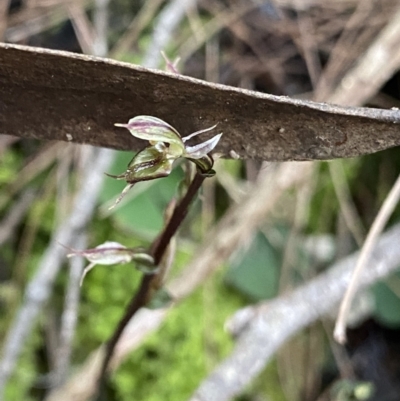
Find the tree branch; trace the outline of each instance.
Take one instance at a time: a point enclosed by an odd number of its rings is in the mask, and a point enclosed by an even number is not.
[[[400,144],[399,126],[400,120],[400,111],[359,108],[348,108],[269,95],[202,81],[184,76],[151,70],[121,62],[64,52],[6,44],[0,44],[0,133],[40,139],[71,141],[124,150],[140,149],[141,144],[134,137],[115,128],[114,122],[126,122],[135,115],[153,115],[166,121],[183,133],[193,132],[218,123],[218,128],[224,135],[216,150],[228,156],[232,150],[244,159],[273,160],[304,160],[352,157],[375,152]]]
[[[239,394],[253,378],[258,375],[282,344],[300,330],[331,311],[341,299],[349,283],[352,271],[358,257],[358,252],[334,264],[331,269],[305,284],[291,293],[280,297],[274,300],[245,308],[236,312],[228,325],[233,333],[239,337],[232,353],[202,382],[189,401],[226,401]],[[400,263],[400,248],[397,244],[400,233],[399,223],[381,237],[373,253],[359,282],[359,289],[364,288],[385,277],[396,270]]]

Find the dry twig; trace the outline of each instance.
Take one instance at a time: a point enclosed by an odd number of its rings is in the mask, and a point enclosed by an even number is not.
[[[195,5],[197,0],[187,0],[183,3],[179,0],[173,0],[168,6],[163,9],[155,23],[155,27],[152,40],[147,50],[142,64],[149,68],[157,68],[160,61],[160,51],[165,49],[170,40],[173,33],[185,14],[185,10]]]
[[[233,206],[210,233],[205,241],[196,252],[193,258],[182,274],[167,286],[168,290],[177,302],[189,295],[209,277],[234,250],[241,246],[262,222],[266,214],[270,212],[286,190],[297,184],[306,180],[312,166],[308,163],[288,163],[280,166],[277,172],[272,173],[267,169],[253,188],[244,198],[241,203]],[[162,309],[154,311],[141,310],[125,329],[116,347],[114,357],[110,364],[111,368],[115,369],[129,352],[138,347],[146,336],[157,329],[166,316],[169,309]],[[82,368],[65,385],[51,393],[46,401],[83,401],[93,395],[104,352],[103,347],[92,354]]]
[[[92,25],[88,19],[82,6],[73,3],[68,6],[68,13],[78,41],[83,53],[88,54],[95,54],[93,47],[95,33]]]
[[[79,306],[80,294],[80,280],[83,270],[85,261],[82,257],[79,257],[71,259],[69,269],[69,278],[66,293],[63,312],[61,317],[60,336],[57,352],[56,363],[54,375],[54,379],[52,385],[56,387],[62,384],[66,380],[69,368],[72,349],[72,345],[75,332]],[[77,249],[86,249],[86,238],[85,234],[80,234],[76,239],[72,245]]]
[[[209,377],[205,379],[196,392],[191,401],[205,400],[210,401],[216,400],[221,401],[226,400],[239,393],[249,381],[258,374],[276,351],[290,336],[324,314],[338,302],[350,280],[349,275],[356,260],[356,256],[349,259],[349,263],[343,262],[334,270],[302,287],[289,296],[278,299],[258,308],[247,308],[237,313],[235,321],[241,327],[234,331],[240,335],[235,351],[225,360],[221,363]],[[394,40],[398,31],[398,12],[379,37],[367,51],[365,56],[360,63],[361,67],[357,67],[346,75],[342,82],[346,81],[349,76],[353,85],[342,85],[337,93],[341,93],[340,99],[335,93],[326,95],[325,100],[338,102],[344,104],[362,104],[382,83],[382,77],[388,78],[399,65],[400,61],[394,57],[389,64],[385,58],[375,57],[372,69],[375,71],[379,70],[379,75],[368,74],[369,80],[364,80],[364,71],[372,54],[376,56],[381,44],[385,50],[392,48],[398,39]],[[381,238],[377,249],[372,255],[379,255],[368,260],[368,267],[358,283],[359,288],[369,285],[388,274],[398,266],[400,256],[397,248],[392,247],[400,230],[398,227]],[[343,268],[342,274],[333,274],[338,272],[341,264]],[[247,330],[240,331],[247,325]],[[380,138],[377,134],[374,139]],[[321,300],[318,294],[322,294]],[[377,264],[378,259],[381,263]]]
[[[10,2],[10,0],[3,0],[0,4],[0,40],[4,39],[3,38],[3,36],[7,26],[7,19],[8,9]]]
[[[351,303],[362,280],[362,272],[365,276],[365,271],[374,248],[387,222],[392,214],[394,209],[398,203],[400,198],[400,176],[399,176],[382,206],[376,218],[373,223],[362,248],[349,284],[341,304],[337,320],[334,331],[334,336],[337,341],[343,345],[346,341],[346,322]]]
[[[35,196],[34,192],[30,190],[26,190],[14,204],[8,212],[8,213],[0,222],[0,247],[9,238],[15,229],[30,206]]]
[[[269,302],[264,302],[255,307],[251,306],[238,311],[227,325],[229,329],[238,339],[233,351],[200,385],[190,400],[195,401],[226,401],[239,394],[245,387],[264,367],[273,356],[278,348],[292,336],[300,330],[331,311],[341,299],[349,283],[353,267],[358,257],[358,253],[336,263],[326,272],[287,295],[282,296]],[[367,264],[364,275],[360,279],[359,288],[363,288],[385,277],[399,267],[400,261],[400,247],[396,246],[400,233],[400,224],[381,236]]]
[[[164,0],[153,0],[144,3],[138,15],[134,18],[124,34],[119,38],[117,42],[111,50],[109,56],[117,59],[122,55],[128,53],[130,48],[137,40],[141,32],[146,26],[154,17],[157,11],[161,5]]]
[[[359,246],[361,246],[365,237],[363,224],[351,197],[350,189],[346,180],[342,163],[341,161],[329,163],[329,169],[336,196],[339,202],[340,208],[344,218],[345,223]]]
[[[4,386],[11,375],[26,339],[32,329],[38,315],[50,296],[55,279],[65,258],[65,250],[59,246],[59,242],[68,245],[77,234],[85,227],[91,218],[104,176],[103,172],[107,170],[112,159],[112,152],[105,149],[95,151],[91,163],[88,163],[80,188],[74,202],[72,210],[68,218],[55,231],[52,239],[38,266],[36,273],[27,287],[24,301],[8,332],[3,349],[3,354],[0,364],[0,400],[4,390]]]
[[[362,104],[377,92],[382,85],[388,80],[399,67],[400,61],[400,53],[399,49],[400,37],[400,6],[393,12],[393,16],[388,23],[358,62],[356,66],[350,71],[345,76],[335,90],[329,97],[330,102],[338,104],[345,104],[350,106]],[[351,99],[348,98],[348,93],[350,89],[353,93]]]

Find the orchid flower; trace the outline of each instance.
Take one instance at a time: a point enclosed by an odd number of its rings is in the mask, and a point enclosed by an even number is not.
[[[216,125],[193,133],[183,138],[176,129],[164,121],[156,117],[143,115],[134,117],[126,124],[114,124],[119,127],[127,128],[134,137],[149,141],[150,145],[138,152],[130,162],[127,169],[122,175],[108,175],[117,179],[124,179],[128,184],[124,189],[114,205],[111,208],[118,204],[126,193],[135,183],[168,176],[172,170],[172,166],[175,160],[182,157],[190,160],[196,164],[201,173],[208,174],[212,173],[213,159],[209,153],[213,150],[221,138],[222,134],[215,135],[213,138],[194,146],[187,146],[186,142],[190,139],[202,133],[210,131],[216,127]]]
[[[128,248],[116,242],[108,241],[92,249],[82,250],[77,250],[71,249],[71,252],[67,255],[68,257],[77,256],[85,257],[90,263],[84,270],[81,277],[80,284],[81,286],[86,275],[95,265],[103,265],[124,264],[133,261],[137,263],[139,270],[154,271],[154,261],[152,257],[141,248],[133,249]]]

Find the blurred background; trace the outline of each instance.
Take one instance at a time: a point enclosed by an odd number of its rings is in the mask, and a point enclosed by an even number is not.
[[[116,266],[99,266],[89,273],[79,294],[78,280],[85,262],[78,258],[66,259],[67,252],[59,243],[77,249],[92,248],[106,241],[117,241],[129,247],[148,246],[162,228],[164,209],[177,191],[184,175],[181,166],[177,166],[170,177],[137,185],[117,208],[109,212],[108,207],[125,185],[103,175],[103,170],[116,175],[124,171],[133,153],[102,150],[72,144],[44,142],[0,135],[0,341],[4,348],[0,384],[4,384],[4,401],[85,400],[88,395],[72,396],[67,387],[75,373],[84,388],[89,356],[111,335],[141,277],[131,264]],[[0,0],[0,37],[6,42],[102,56],[154,68],[166,68],[161,51],[172,61],[179,57],[178,70],[188,76],[270,94],[356,106],[386,108],[400,107],[400,46],[400,32],[400,2],[396,0],[190,0],[174,1],[152,0]],[[184,273],[203,242],[213,235],[212,228],[254,193],[263,217],[234,250],[227,247],[226,257],[196,284],[181,288],[181,299],[150,328],[142,325],[122,346],[103,400],[187,400],[201,381],[231,351],[235,341],[224,328],[225,321],[239,308],[283,295],[328,269],[331,265],[358,250],[400,170],[399,148],[359,158],[313,163],[287,186],[280,186],[272,204],[267,195],[251,191],[259,184],[274,186],[283,172],[278,164],[258,161],[217,160],[216,177],[207,180],[179,234],[175,258],[168,282]],[[243,388],[236,401],[400,400],[400,272],[361,293],[352,311],[348,345],[341,349],[332,339],[335,312],[308,327],[283,346],[251,385]],[[26,335],[19,340],[12,330],[18,323]],[[45,295],[41,303],[35,304],[34,289]],[[396,210],[389,225],[399,224],[400,212]],[[18,353],[9,351],[13,339],[17,340]],[[389,61],[379,56],[381,49],[389,51]],[[89,189],[90,182],[97,184],[94,190]],[[61,387],[66,391],[54,396]]]

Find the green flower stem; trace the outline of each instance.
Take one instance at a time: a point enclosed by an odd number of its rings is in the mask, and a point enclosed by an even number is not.
[[[127,307],[124,314],[107,344],[105,355],[99,377],[98,386],[98,396],[100,396],[102,386],[106,377],[107,370],[116,345],[123,331],[131,319],[139,309],[145,306],[151,300],[152,296],[159,285],[159,275],[165,274],[161,270],[153,274],[144,274],[139,287]],[[168,247],[171,240],[177,231],[187,214],[190,205],[201,186],[207,175],[197,172],[185,195],[175,208],[171,217],[163,231],[156,240],[152,244],[150,253],[153,257],[156,266],[160,264],[162,258]]]

